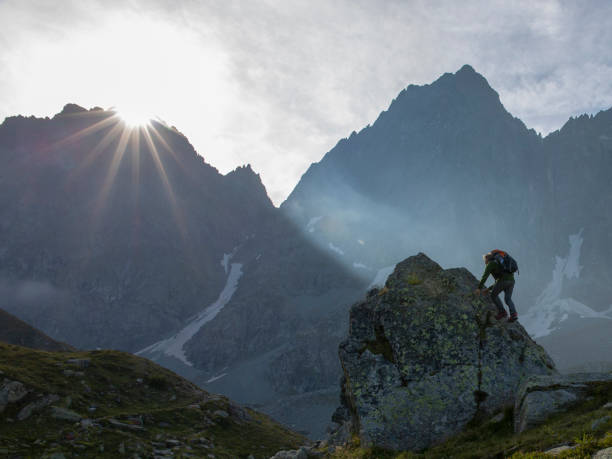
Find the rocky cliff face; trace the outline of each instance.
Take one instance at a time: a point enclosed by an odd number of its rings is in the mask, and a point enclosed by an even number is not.
[[[513,253],[521,268],[520,289],[515,293],[520,313],[524,313],[536,304],[547,334],[561,333],[542,342],[562,367],[573,367],[589,361],[609,361],[612,345],[601,329],[607,329],[609,320],[598,316],[610,308],[609,292],[612,270],[606,260],[612,257],[610,205],[612,205],[610,179],[612,175],[612,109],[590,116],[585,115],[570,119],[561,129],[543,138],[507,112],[493,88],[469,65],[456,72],[445,74],[431,84],[406,87],[373,123],[339,141],[321,160],[310,167],[281,208],[308,231],[304,233],[323,248],[335,248],[334,255],[348,268],[356,267],[374,279],[378,270],[395,265],[401,258],[397,255],[424,251],[446,266],[465,266],[473,272],[481,271],[480,254],[497,247]],[[569,247],[568,238],[579,236],[582,246],[577,266],[558,291],[558,301],[539,303],[556,267],[555,257],[565,257]],[[566,349],[567,335],[581,329],[577,354]]]
[[[136,352],[150,348],[141,354],[168,366],[214,392],[228,394],[244,403],[255,404],[288,424],[314,436],[322,436],[337,399],[337,382],[341,373],[336,348],[346,331],[348,306],[365,292],[365,283],[347,273],[326,252],[314,249],[297,228],[273,207],[257,174],[247,165],[224,176],[202,159],[180,132],[157,121],[141,129],[128,129],[113,112],[70,105],[52,119],[10,117],[0,127],[0,306],[53,336],[82,348],[110,347]]]
[[[216,298],[226,279],[220,261],[227,252],[256,230],[258,224],[274,209],[257,175],[248,166],[225,176],[203,161],[184,136],[174,129],[154,121],[147,129],[128,129],[114,113],[98,109],[88,110],[70,104],[52,119],[9,117],[0,126],[0,276],[1,306],[52,336],[82,348],[109,347],[135,351],[180,326],[185,319]]]
[[[339,429],[359,435],[363,444],[399,450],[421,450],[461,430],[473,419],[499,411],[514,404],[516,392],[522,379],[531,375],[556,374],[553,362],[542,348],[531,339],[519,323],[498,322],[494,319],[495,309],[490,299],[473,294],[479,282],[464,268],[444,270],[422,253],[399,263],[383,289],[369,291],[367,299],[351,307],[349,335],[340,345],[339,353],[344,375],[342,386],[342,404],[333,419],[343,426]]]

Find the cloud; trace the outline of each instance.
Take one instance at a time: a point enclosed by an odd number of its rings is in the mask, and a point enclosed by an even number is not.
[[[104,106],[117,105],[112,101],[113,87],[84,89],[78,96],[87,100],[74,100],[73,85],[61,85],[62,74],[69,81],[83,57],[62,58],[61,51],[74,49],[69,44],[99,33],[122,17],[127,17],[137,33],[140,21],[154,23],[160,34],[184,43],[165,53],[159,50],[159,61],[170,60],[177,69],[176,75],[168,77],[168,86],[183,89],[158,100],[169,122],[183,131],[206,160],[224,173],[249,162],[260,174],[275,204],[281,203],[311,163],[317,161],[340,139],[372,122],[407,84],[428,84],[444,72],[454,72],[467,62],[485,76],[510,112],[543,134],[559,128],[570,116],[595,112],[612,106],[612,30],[609,26],[612,5],[606,2],[524,1],[435,1],[308,1],[302,0],[268,1],[180,2],[134,0],[130,2],[67,1],[60,9],[41,1],[6,1],[0,4],[0,43],[5,51],[0,55],[1,117],[17,113],[53,114],[66,102]],[[44,69],[52,63],[41,61],[41,49],[56,56],[65,67],[52,72],[61,82],[50,88]],[[209,82],[201,82],[210,73]]]
[[[14,280],[0,279],[0,298],[2,298],[0,307],[13,312],[23,309],[40,308],[61,303],[67,301],[68,297],[67,293],[59,289],[46,281],[24,280]]]

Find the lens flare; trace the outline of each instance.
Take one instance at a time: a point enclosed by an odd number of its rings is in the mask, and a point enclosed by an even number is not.
[[[145,110],[137,107],[118,107],[114,109],[116,114],[123,123],[129,128],[136,128],[149,126],[154,116],[149,113]]]

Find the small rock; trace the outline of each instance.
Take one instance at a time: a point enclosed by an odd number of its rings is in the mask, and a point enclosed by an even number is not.
[[[137,383],[142,384],[144,380],[142,379],[144,378],[138,378],[136,379]]]
[[[488,421],[491,423],[498,423],[504,420],[504,414],[502,411]]]
[[[79,368],[85,368],[89,367],[90,363],[90,359],[69,359],[66,361],[66,365],[67,364],[78,367]]]
[[[5,408],[8,404],[17,402],[26,396],[28,392],[25,386],[21,382],[15,381],[9,381],[5,379],[5,381],[0,388],[0,412],[3,412]]]
[[[82,416],[75,412],[71,410],[65,408],[53,406],[51,408],[51,416],[56,419],[69,421],[72,422],[77,422],[81,420]]]
[[[30,403],[21,409],[17,415],[17,420],[22,421],[30,417],[33,413],[41,410],[51,404],[59,400],[61,398],[55,394],[50,394],[45,396]]]
[[[603,409],[612,409],[612,402],[609,402],[607,403],[603,406]]]
[[[95,412],[97,409],[98,408],[94,406],[90,406],[88,409],[89,412]]]
[[[565,451],[571,450],[575,448],[575,446],[563,445],[556,447],[548,450],[543,453],[555,456]]]
[[[118,448],[118,452],[122,455],[126,454],[125,453],[125,446],[123,442],[121,443],[120,444]]]
[[[216,415],[225,418],[229,417],[229,415],[226,411],[222,410],[217,410],[213,413]]]
[[[182,445],[182,442],[179,441],[175,439],[166,439],[166,445],[169,447],[174,447]]]
[[[134,424],[129,424],[123,423],[115,419],[110,418],[108,421],[110,424],[116,427],[124,429],[141,431],[145,430],[143,426]]]
[[[612,446],[608,448],[604,449],[597,452],[592,456],[592,459],[612,459]]]
[[[86,428],[91,427],[94,425],[94,421],[90,419],[82,419],[80,422],[82,427]]]
[[[609,415],[607,415],[592,422],[591,427],[592,430],[595,430],[602,425],[608,422],[611,418],[611,416]]]
[[[308,459],[308,454],[305,448],[302,447],[298,450],[280,451],[275,454],[271,459]]]

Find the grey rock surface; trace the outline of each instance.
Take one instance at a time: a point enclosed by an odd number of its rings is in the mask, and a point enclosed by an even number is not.
[[[344,373],[342,389],[342,405],[348,412],[351,431],[359,436],[363,446],[375,446],[397,450],[421,450],[460,431],[475,417],[491,415],[513,404],[522,379],[529,376],[555,374],[554,364],[545,351],[532,340],[519,323],[498,322],[494,320],[495,310],[489,298],[473,294],[479,282],[464,268],[444,270],[424,254],[418,254],[398,264],[382,290],[369,293],[367,299],[351,307],[349,336],[340,345],[339,354]]]
[[[71,422],[77,422],[81,420],[82,416],[75,412],[71,410],[65,408],[53,406],[51,408],[51,416],[56,419],[63,420]]]
[[[60,399],[58,395],[54,394],[50,394],[42,397],[28,404],[22,408],[19,412],[17,416],[18,420],[22,421],[30,417],[34,413],[39,411]]]
[[[301,448],[297,450],[280,451],[274,455],[271,459],[308,459],[308,454],[305,448]]]
[[[592,459],[612,459],[612,446],[608,448],[604,449],[597,452],[593,455]]]
[[[524,381],[518,391],[514,409],[514,424],[515,432],[522,432],[542,422],[553,414],[563,411],[569,406],[588,397],[590,388],[597,384],[606,383],[612,383],[612,372],[608,373],[581,373],[561,375],[533,376]]]
[[[26,396],[28,392],[27,388],[20,382],[4,379],[0,388],[0,413],[4,411],[4,410],[8,404],[17,402]]]

